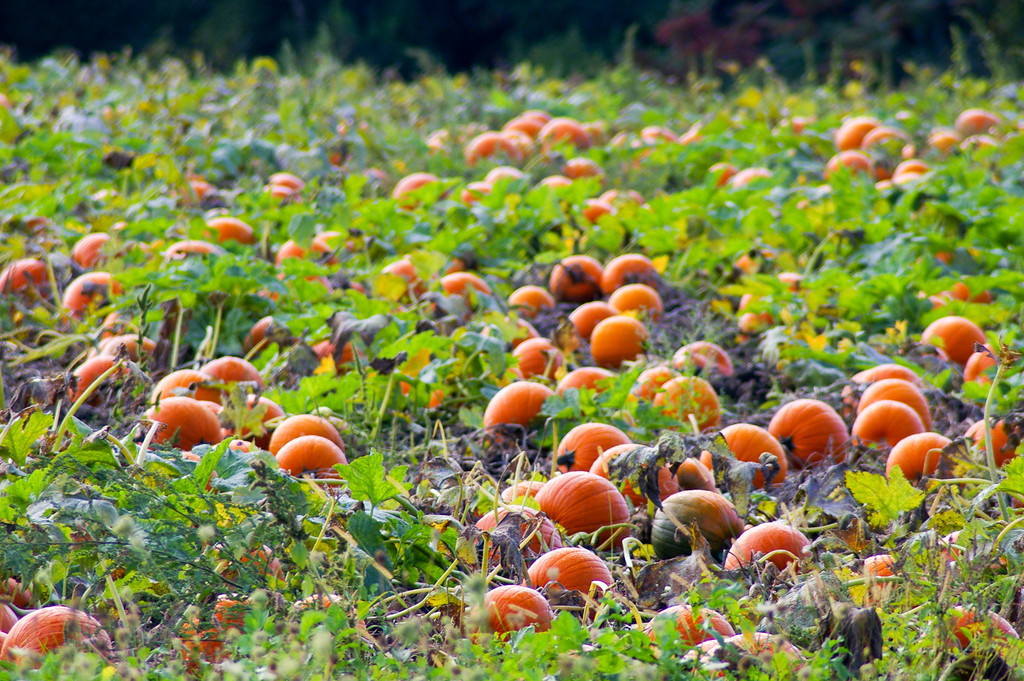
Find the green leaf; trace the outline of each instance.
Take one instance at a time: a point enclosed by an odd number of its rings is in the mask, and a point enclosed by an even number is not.
[[[17,137],[21,133],[21,128],[10,111],[5,107],[0,107],[0,142],[7,144],[12,144]]]
[[[855,499],[866,506],[870,512],[869,521],[873,526],[882,527],[897,519],[900,513],[916,509],[923,501],[926,495],[909,484],[898,466],[890,471],[888,481],[884,475],[864,472],[855,472],[851,471],[846,473],[846,484]]]
[[[335,466],[341,476],[348,482],[352,498],[369,501],[374,506],[405,492],[402,486],[396,481],[401,480],[404,476],[407,466],[400,466],[392,468],[390,472],[386,474],[383,463],[383,456],[380,452],[356,459],[353,463]]]
[[[7,429],[4,433],[0,447],[0,457],[12,459],[16,465],[20,466],[24,465],[26,457],[30,453],[32,445],[53,425],[53,417],[39,410],[34,410],[24,419],[20,417],[8,425]]]
[[[1000,482],[998,486],[999,491],[1015,493],[1024,495],[1024,457],[1016,457],[1004,465],[1003,469],[1006,475],[1005,479]]]

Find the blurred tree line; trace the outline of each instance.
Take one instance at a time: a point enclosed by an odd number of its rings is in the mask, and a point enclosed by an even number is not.
[[[673,73],[746,65],[765,56],[782,75],[792,78],[825,73],[837,63],[861,59],[898,75],[900,63],[959,65],[1012,77],[1024,72],[1024,56],[1018,36],[1024,34],[1024,3],[1019,0],[711,0],[588,0],[520,0],[514,3],[493,0],[154,0],[144,3],[133,0],[1,0],[0,5],[0,43],[13,45],[22,59],[31,59],[65,46],[84,52],[121,50],[125,46],[154,53],[200,51],[215,65],[226,66],[240,57],[278,53],[286,43],[297,52],[326,51],[343,60],[361,60],[376,66],[394,66],[407,73],[433,63],[451,70],[506,66],[526,59],[557,72],[589,71],[617,57],[628,37],[632,53],[640,64]]]

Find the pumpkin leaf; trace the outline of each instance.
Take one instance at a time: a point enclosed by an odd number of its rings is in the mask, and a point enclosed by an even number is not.
[[[658,481],[659,470],[665,466],[672,466],[680,463],[689,456],[688,451],[694,451],[694,444],[687,438],[676,433],[666,433],[654,446],[639,446],[616,457],[609,462],[609,475],[611,480],[620,486],[628,481],[631,487],[653,503],[657,509],[663,508]]]
[[[1004,465],[1003,469],[1006,476],[999,484],[997,490],[1024,495],[1024,457],[1016,457]]]
[[[492,530],[483,531],[472,525],[466,527],[459,533],[458,550],[459,558],[467,558],[468,548],[476,545],[483,536],[489,536],[492,549],[498,551],[501,568],[506,576],[520,583],[527,575],[527,567],[520,546],[525,535],[528,535],[538,528],[543,520],[540,516],[529,518],[523,515],[510,512],[503,516]],[[471,558],[475,561],[476,556],[474,552]]]
[[[713,469],[717,486],[721,490],[730,494],[738,515],[745,517],[750,507],[751,497],[757,488],[754,481],[758,473],[762,473],[766,485],[770,483],[780,471],[780,464],[775,456],[766,452],[761,454],[759,463],[738,460],[730,449],[724,437],[720,433],[713,437],[704,437],[705,441],[702,448],[711,453]]]
[[[884,527],[898,518],[900,513],[916,509],[922,503],[926,496],[924,492],[916,489],[907,481],[899,467],[895,467],[890,471],[888,481],[883,475],[864,472],[847,471],[845,478],[847,486],[855,499],[866,506],[870,512],[869,519],[870,523],[878,528]]]
[[[352,497],[356,499],[369,501],[373,506],[377,506],[386,501],[405,492],[404,488],[396,482],[404,477],[407,466],[398,466],[391,469],[390,474],[385,471],[383,463],[383,455],[378,452],[357,459],[349,464],[343,464],[335,466],[339,473],[348,483]]]
[[[36,441],[53,425],[53,417],[34,407],[23,419],[24,414],[20,415],[2,432],[3,436],[0,440],[0,457],[10,459],[18,466],[24,465],[26,459]]]

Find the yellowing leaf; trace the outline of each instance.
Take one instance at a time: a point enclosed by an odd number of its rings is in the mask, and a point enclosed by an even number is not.
[[[425,347],[420,349],[407,359],[400,369],[401,373],[415,378],[419,373],[431,360],[431,353],[429,349]]]
[[[863,85],[858,81],[849,81],[843,88],[843,96],[849,99],[855,99],[861,96],[864,91]]]
[[[651,260],[652,264],[657,272],[660,274],[664,274],[668,264],[669,260],[669,256],[664,255],[656,257]]]
[[[897,466],[890,471],[888,481],[884,475],[849,471],[845,475],[846,484],[855,499],[866,506],[870,512],[869,522],[876,527],[883,527],[898,518],[900,513],[916,509],[925,499],[925,493],[912,487],[902,474],[902,469]]]
[[[336,367],[333,356],[332,354],[328,353],[325,357],[321,359],[320,364],[317,369],[314,370],[314,375],[334,375],[336,372]]]
[[[749,108],[755,108],[762,102],[762,95],[760,91],[751,87],[744,91],[736,101],[739,106]]]
[[[379,296],[391,301],[397,302],[405,295],[408,285],[405,279],[398,275],[386,273],[380,273],[374,279],[373,286],[374,290]]]

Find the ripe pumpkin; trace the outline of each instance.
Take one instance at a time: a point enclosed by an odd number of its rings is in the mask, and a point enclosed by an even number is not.
[[[153,391],[150,402],[155,403],[165,398],[185,393],[197,400],[220,403],[222,396],[221,390],[205,387],[209,383],[216,382],[215,378],[203,372],[189,369],[183,369],[172,372],[159,381]]]
[[[158,443],[172,442],[181,450],[189,450],[199,444],[218,444],[223,438],[222,428],[217,417],[206,405],[211,403],[199,401],[189,397],[167,397],[146,411],[146,418],[152,421],[164,424],[165,427],[158,429],[153,440]]]
[[[992,379],[989,374],[996,373],[987,371],[996,366],[998,362],[989,352],[973,352],[968,359],[964,367],[963,374],[964,382],[974,382],[984,386],[991,384]]]
[[[99,355],[87,359],[71,373],[77,378],[77,384],[75,389],[71,396],[72,403],[82,396],[87,389],[104,373],[112,367],[116,359],[109,355]]]
[[[398,181],[392,192],[392,198],[400,201],[400,205],[407,206],[414,206],[416,202],[407,197],[407,195],[429,184],[432,184],[440,181],[437,176],[429,173],[421,172],[417,172],[409,175]]]
[[[924,384],[920,377],[912,370],[904,366],[892,363],[885,363],[859,372],[850,378],[853,383],[866,384],[889,378],[896,378],[905,380],[913,384],[920,389],[924,389]]]
[[[936,472],[940,459],[939,451],[950,444],[950,439],[937,433],[925,432],[904,438],[891,449],[886,464],[886,476],[894,468],[898,466],[902,471],[906,479],[911,481],[919,479],[923,475],[932,475]]]
[[[614,377],[613,373],[605,369],[597,367],[580,367],[566,374],[558,383],[555,390],[556,394],[561,395],[567,390],[571,388],[592,390],[595,392],[600,392],[604,389],[597,384],[605,380]]]
[[[90,306],[99,307],[105,305],[109,295],[119,295],[122,290],[120,284],[113,280],[111,274],[106,272],[89,272],[78,277],[70,283],[65,290],[62,302],[63,308],[77,318],[81,318]]]
[[[1005,643],[1009,639],[1018,639],[1019,635],[1011,623],[995,612],[990,612],[980,616],[974,609],[957,606],[949,610],[947,621],[953,632],[958,645],[962,648],[967,648],[972,641],[976,640],[983,644],[989,642]]]
[[[926,399],[919,389],[909,382],[901,379],[891,378],[877,381],[868,386],[861,396],[857,409],[858,414],[876,402],[884,400],[893,400],[904,403],[915,411],[926,429],[931,427],[931,418],[929,406]]]
[[[16,579],[12,577],[5,580],[0,579],[0,601],[12,604],[16,607],[24,609],[28,608],[32,599],[32,591],[31,587],[23,588],[22,584]]]
[[[540,414],[544,401],[555,393],[549,388],[539,383],[528,381],[516,381],[500,389],[490,400],[484,414],[484,428],[489,429],[500,424],[515,424],[525,428]]]
[[[645,627],[646,632],[653,642],[660,627],[665,626],[665,622],[671,623],[683,644],[690,646],[696,645],[704,641],[715,639],[711,631],[716,632],[724,637],[730,637],[735,635],[735,631],[729,622],[720,613],[707,609],[701,609],[699,613],[694,613],[691,607],[685,604],[679,604],[667,608],[658,613]]]
[[[555,308],[555,300],[547,290],[539,286],[527,285],[517,289],[508,297],[508,303],[510,307],[518,308],[518,314],[532,319],[542,310]]]
[[[6,603],[0,601],[0,634],[7,634],[18,621],[18,616],[10,606]],[[2,642],[0,642],[0,646],[2,646]]]
[[[550,149],[555,143],[568,143],[579,149],[587,149],[591,144],[591,138],[579,122],[571,118],[565,117],[557,117],[548,121],[538,134],[538,140],[543,144],[545,149]]]
[[[618,428],[610,425],[598,423],[584,423],[574,427],[562,438],[556,452],[556,458],[559,462],[559,469],[564,472],[571,471],[588,471],[602,452],[619,445],[631,444],[630,438]],[[562,463],[563,459],[572,459],[567,463]]]
[[[849,438],[845,423],[836,411],[829,405],[818,400],[804,398],[792,401],[779,408],[769,423],[768,430],[784,447],[794,463],[800,468],[820,462],[831,455],[838,462],[845,460],[847,443]]]
[[[712,659],[717,655],[717,651],[723,647],[735,647],[751,655],[761,655],[773,657],[781,653],[791,656],[802,657],[799,649],[791,643],[778,636],[762,632],[749,632],[732,636],[724,639],[721,644],[716,640],[705,641],[697,646],[702,655]]]
[[[286,419],[278,425],[270,439],[268,450],[276,456],[286,444],[300,437],[314,435],[328,439],[340,450],[344,451],[344,444],[337,429],[331,422],[324,418],[316,415],[295,415]]]
[[[664,384],[680,376],[678,372],[664,365],[659,365],[644,370],[637,378],[636,382],[629,393],[633,397],[653,402],[656,395],[663,390]]]
[[[165,260],[169,262],[184,259],[191,255],[222,255],[226,252],[220,247],[206,241],[200,240],[184,240],[172,244],[164,253]]]
[[[211,229],[216,231],[219,244],[229,241],[235,241],[242,244],[253,244],[255,241],[253,228],[243,221],[235,217],[225,216],[220,216],[208,220],[206,224]]]
[[[284,417],[284,410],[274,402],[264,396],[248,395],[247,404],[250,412],[259,409],[263,409],[263,415],[260,417],[265,429],[263,434],[256,437],[250,429],[244,427],[236,436],[243,439],[252,439],[253,443],[261,449],[268,450],[273,431],[265,426],[270,421]]]
[[[230,356],[225,356],[208,362],[200,368],[200,371],[213,377],[222,383],[252,382],[261,388],[264,387],[264,382],[257,368],[248,361],[242,358]]]
[[[681,490],[702,490],[718,493],[712,471],[696,458],[686,458],[679,466],[675,475]]]
[[[966,110],[959,114],[955,122],[954,127],[959,134],[965,137],[981,134],[986,132],[992,128],[1000,125],[1001,119],[995,114],[986,110],[978,108],[972,108]]]
[[[864,442],[885,443],[892,447],[908,436],[925,432],[926,428],[917,412],[905,403],[888,399],[875,402],[859,412],[852,428],[852,436]]]
[[[519,482],[513,486],[508,487],[502,491],[501,496],[502,500],[507,504],[511,504],[517,499],[521,497],[528,498],[535,498],[537,493],[546,484],[542,481],[534,480],[525,480]]]
[[[697,369],[706,371],[713,366],[722,376],[732,376],[734,372],[734,367],[726,351],[718,345],[707,341],[697,341],[683,346],[677,350],[672,359],[673,367],[679,370],[690,371]]]
[[[864,139],[869,133],[880,125],[879,121],[875,118],[862,116],[858,116],[845,120],[835,133],[835,140],[837,148],[841,151],[861,148]]]
[[[709,543],[711,551],[717,553],[726,547],[732,539],[741,535],[744,526],[731,503],[722,494],[700,490],[684,490],[663,499],[663,508],[656,510],[652,525],[651,543],[657,556],[663,560],[691,553],[690,536],[680,531],[672,517],[685,528],[693,523]]]
[[[469,272],[453,272],[442,277],[440,281],[442,288],[446,295],[458,295],[465,296],[468,290],[472,289],[479,293],[488,295],[492,295],[492,288],[478,276]]]
[[[416,296],[422,296],[426,291],[426,287],[420,279],[413,263],[408,257],[406,257],[389,264],[381,270],[382,274],[390,275],[400,277],[406,281],[407,286],[406,295],[411,291]]]
[[[663,310],[663,305],[661,297],[656,290],[645,284],[628,284],[618,288],[609,296],[608,304],[620,313],[641,313],[653,320],[657,320],[661,317]]]
[[[766,452],[775,455],[779,464],[779,470],[772,483],[780,483],[785,480],[788,469],[788,465],[783,447],[773,435],[765,429],[749,424],[734,424],[724,428],[720,431],[733,455],[740,461],[751,462],[759,462],[761,454]],[[701,455],[700,461],[709,471],[713,471],[713,463],[711,453],[705,450]],[[755,487],[762,488],[765,484],[763,472],[757,471],[753,483]]]
[[[615,316],[603,320],[596,325],[591,336],[591,355],[598,366],[609,368],[618,368],[623,362],[636,360],[643,353],[648,334],[646,327],[635,318],[623,316]]]
[[[603,266],[594,258],[584,255],[573,255],[565,258],[555,266],[550,275],[548,287],[555,299],[563,302],[584,303],[591,301],[598,297],[601,292],[601,283],[603,276]]]
[[[864,577],[871,585],[865,596],[865,604],[876,604],[884,601],[893,590],[894,585],[889,583],[872,583],[874,577],[881,577],[894,576],[895,558],[890,554],[878,554],[864,558],[863,571]]]
[[[484,605],[487,612],[490,629],[496,634],[507,634],[532,625],[537,632],[550,630],[553,613],[547,600],[535,589],[518,585],[504,585],[492,589],[485,594]]]
[[[826,165],[824,173],[825,180],[829,180],[842,168],[846,168],[851,175],[856,174],[860,174],[871,175],[873,168],[870,158],[862,152],[855,150],[848,150],[840,152],[831,158]]]
[[[605,265],[601,282],[601,290],[606,295],[611,295],[616,289],[628,284],[645,284],[654,288],[658,280],[658,273],[652,262],[646,256],[639,254],[624,254],[613,259]]]
[[[553,379],[563,363],[562,353],[546,338],[531,338],[520,343],[513,351],[512,355],[519,362],[513,371],[521,378],[528,379],[537,376]]]
[[[552,478],[537,492],[536,499],[542,511],[565,529],[568,534],[583,532],[592,533],[606,526],[628,523],[629,511],[624,497],[610,481],[588,472],[574,471]],[[604,531],[598,538],[599,544],[618,547],[629,532],[625,527]]]
[[[565,547],[545,553],[535,560],[528,570],[529,579],[537,589],[553,582],[557,582],[566,589],[588,593],[593,582],[600,582],[609,586],[613,584],[613,578],[604,560],[588,549],[577,547]]]
[[[991,427],[993,447],[996,451],[995,458],[996,465],[1001,467],[1016,456],[1015,448],[1008,445],[1008,438],[1003,421],[998,421]],[[982,420],[971,425],[965,433],[965,437],[971,439],[976,448],[983,452],[986,452],[984,421]]]
[[[609,464],[614,458],[639,446],[633,443],[614,446],[603,452],[594,462],[589,471],[591,473],[610,480],[610,469]],[[658,477],[659,495],[662,500],[680,491],[679,483],[666,465],[658,469]],[[630,482],[626,481],[620,489],[624,496],[631,500],[635,508],[646,507],[647,500],[638,492],[634,490]]]
[[[620,312],[605,301],[593,301],[582,304],[569,314],[569,319],[575,327],[581,338],[588,340],[591,338],[594,328],[603,320],[616,315]]]
[[[922,334],[922,342],[938,346],[953,361],[963,366],[973,353],[975,344],[985,344],[987,340],[985,334],[975,323],[968,319],[960,316],[951,315],[937,319],[927,326]]]
[[[678,418],[682,424],[689,424],[692,413],[700,431],[717,426],[721,419],[721,409],[715,389],[703,378],[692,376],[679,376],[662,384],[662,391],[656,394],[653,401],[654,407],[660,407],[665,415]]]
[[[33,288],[41,292],[47,284],[47,269],[45,264],[37,259],[25,258],[16,261],[5,268],[0,274],[0,294],[5,295],[20,293]]]
[[[550,550],[561,548],[563,544],[557,529],[550,519],[544,517],[528,548],[538,555]],[[482,531],[492,531],[502,519],[510,512],[516,513],[525,516],[526,520],[522,524],[521,529],[525,538],[526,529],[531,519],[535,518],[538,514],[532,509],[525,507],[510,510],[503,508],[484,514],[475,524],[476,528]]]
[[[77,241],[72,250],[72,258],[78,265],[84,269],[90,269],[99,263],[104,259],[103,248],[110,239],[110,234],[103,232],[98,232],[87,234]]]
[[[315,478],[338,478],[338,473],[332,467],[337,464],[348,464],[347,460],[342,449],[329,439],[316,435],[306,435],[290,440],[277,451],[275,457],[280,468],[297,477],[310,472]]]
[[[60,647],[69,642],[79,643],[85,638],[96,638],[109,640],[99,621],[84,612],[60,605],[55,605],[34,610],[16,622],[8,633],[0,650],[0,659],[17,661],[16,649],[31,651],[42,654]]]
[[[728,570],[751,564],[757,554],[770,555],[769,559],[779,570],[783,570],[794,561],[802,558],[809,550],[810,542],[804,534],[784,521],[780,520],[759,525],[746,530],[734,541],[725,560],[724,567]]]

